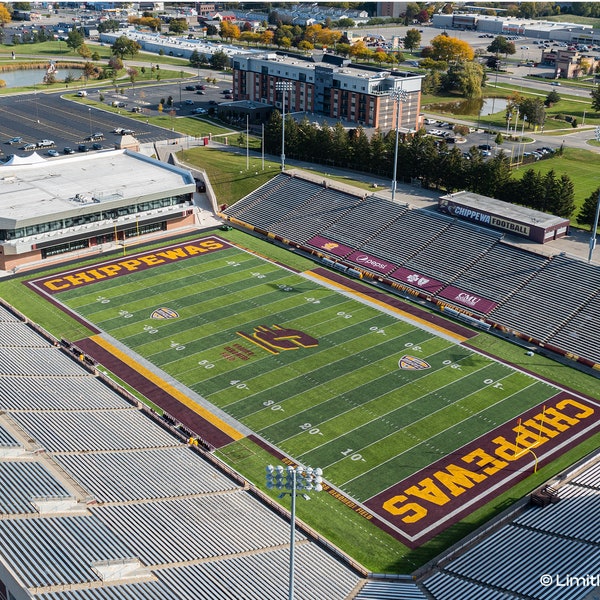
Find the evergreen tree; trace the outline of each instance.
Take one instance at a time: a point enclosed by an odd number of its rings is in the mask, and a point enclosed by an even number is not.
[[[573,214],[575,210],[575,195],[574,184],[570,177],[566,174],[562,174],[559,180],[559,198],[556,206],[552,210],[552,214],[569,219]]]
[[[597,188],[592,194],[585,199],[583,204],[576,216],[576,220],[578,224],[593,226],[600,196],[600,188]]]

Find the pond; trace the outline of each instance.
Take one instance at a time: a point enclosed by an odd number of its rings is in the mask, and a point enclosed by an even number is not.
[[[494,98],[481,98],[465,100],[459,100],[451,102],[431,104],[426,107],[433,112],[449,113],[457,115],[486,116],[505,111],[508,105],[508,100],[505,98],[496,97]]]
[[[22,87],[43,84],[43,79],[46,73],[46,69],[21,69],[23,70],[6,71],[0,72],[0,79],[5,82],[7,88],[18,87]],[[63,81],[70,74],[76,80],[80,78],[82,74],[82,69],[58,69],[55,73],[56,81]]]

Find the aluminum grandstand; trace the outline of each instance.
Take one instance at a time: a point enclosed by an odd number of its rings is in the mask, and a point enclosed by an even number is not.
[[[589,367],[600,369],[600,268],[565,255],[548,256],[524,250],[507,242],[503,233],[430,211],[398,204],[374,195],[357,195],[282,172],[269,182],[222,212],[219,216],[269,239],[274,239],[340,270],[351,269],[376,284],[409,298],[417,298],[461,318],[469,318],[474,325],[498,331]]]

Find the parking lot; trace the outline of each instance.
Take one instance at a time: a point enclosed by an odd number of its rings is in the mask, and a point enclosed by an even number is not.
[[[105,110],[100,106],[88,106],[82,103],[75,90],[57,93],[31,93],[0,98],[0,156],[4,158],[10,155],[27,156],[34,150],[43,155],[64,154],[67,147],[75,152],[112,148],[120,141],[121,133],[114,133],[119,129],[130,130],[142,144],[181,136],[167,128],[153,126],[146,120],[128,118],[135,113],[150,116],[160,116],[159,103],[164,100],[163,113],[174,117],[207,114],[211,107],[230,100],[225,92],[231,88],[231,83],[222,81],[217,84],[209,84],[203,80],[195,78],[174,82],[130,86],[129,81],[127,86],[117,91],[113,88],[88,86],[86,99],[98,102],[103,97],[102,105],[118,107],[117,114],[112,110]],[[102,134],[101,138],[93,139],[95,134]],[[12,139],[20,138],[18,142],[8,143]],[[42,140],[49,141],[53,144],[41,144]],[[171,105],[166,104],[170,96],[172,101]],[[195,89],[201,85],[205,89]]]

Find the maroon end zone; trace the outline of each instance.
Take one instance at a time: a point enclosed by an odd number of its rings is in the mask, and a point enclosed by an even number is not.
[[[598,414],[599,404],[590,399],[575,398],[564,392],[555,396],[547,402],[523,413],[520,418],[506,423],[384,491],[369,499],[364,506],[387,523],[386,530],[411,548],[418,547],[439,533],[528,476],[539,466],[555,458],[571,447],[576,445],[600,429]]]
[[[118,259],[114,259],[95,264],[91,267],[74,269],[49,276],[24,282],[27,286],[39,293],[51,295],[76,287],[88,285],[99,281],[132,273],[194,257],[200,254],[204,254],[231,247],[229,243],[216,236],[209,237],[173,245],[150,252],[141,252]]]

